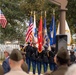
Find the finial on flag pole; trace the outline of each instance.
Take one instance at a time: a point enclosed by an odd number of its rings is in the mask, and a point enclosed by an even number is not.
[[[32,15],[32,10],[31,12],[31,17]]]
[[[35,12],[34,10],[34,14],[35,16]]]
[[[41,12],[41,18],[42,16],[42,10]]]
[[[55,17],[55,9],[53,7],[53,14]]]
[[[46,10],[45,12],[45,18],[46,16]]]

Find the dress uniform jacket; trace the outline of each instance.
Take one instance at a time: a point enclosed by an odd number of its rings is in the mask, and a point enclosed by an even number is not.
[[[48,56],[47,51],[49,50],[43,50],[42,53],[42,58],[44,63],[48,63]]]
[[[54,63],[54,53],[51,51],[49,51],[49,63]]]
[[[37,47],[33,47],[32,52],[32,60],[36,60],[36,57]]]
[[[38,62],[42,62],[42,52],[40,53],[38,52],[36,60]]]
[[[50,75],[65,75],[66,70],[67,72],[68,66],[63,66],[65,65],[61,66],[57,69],[57,70],[52,72]]]
[[[6,75],[29,75],[21,69],[15,68],[14,68],[10,70],[11,71],[5,74]]]
[[[33,50],[32,46],[29,45],[27,46],[26,47],[25,53],[26,51],[26,57],[31,58],[32,50]]]

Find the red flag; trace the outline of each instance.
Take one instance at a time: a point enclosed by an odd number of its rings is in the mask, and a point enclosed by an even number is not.
[[[4,27],[5,29],[7,22],[7,21],[4,15],[0,9],[0,23],[3,29]]]
[[[39,25],[38,32],[38,51],[41,52],[42,52],[42,16],[41,16]]]

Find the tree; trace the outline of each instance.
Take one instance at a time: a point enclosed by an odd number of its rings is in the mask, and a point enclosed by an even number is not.
[[[0,27],[1,32],[0,30],[1,34],[1,35],[0,39],[4,41],[6,40],[13,41],[11,40],[16,40],[17,39],[22,40],[22,37],[24,40],[23,35],[24,29],[22,32],[22,29],[26,27],[26,24],[24,22],[25,16],[24,12],[21,11],[19,7],[20,5],[20,0],[1,0],[0,5],[1,9],[3,12],[8,22],[8,23],[5,29],[3,29]],[[24,24],[23,26],[21,25]]]
[[[68,0],[68,2],[67,9],[68,7],[67,14],[67,20],[71,30],[72,34],[76,32],[74,31],[76,28],[76,7],[75,9],[76,5],[76,0]]]
[[[51,23],[51,18],[53,13],[53,9],[55,9],[55,13],[56,25],[57,25],[59,19],[59,15],[60,11],[59,12],[59,7],[54,4],[53,4],[48,0],[1,0],[0,2],[0,6],[3,12],[7,19],[8,23],[8,24],[5,29],[2,29],[0,25],[0,31],[1,29],[0,34],[1,36],[0,37],[1,41],[3,38],[3,41],[8,40],[17,40],[15,39],[23,40],[24,42],[24,38],[25,38],[23,34],[24,30],[26,29],[26,25],[25,20],[29,21],[30,15],[31,13],[29,12],[34,11],[32,12],[36,11],[37,27],[38,27],[39,20],[40,18],[41,12],[42,10],[42,15],[44,19],[44,11],[48,12],[47,13],[46,20],[47,18],[47,27],[49,30],[50,21]],[[76,2],[76,0],[68,0],[68,3],[67,8],[68,8],[67,12],[66,16],[67,15],[66,17],[72,33],[74,33],[76,22],[75,23],[76,15],[75,17],[76,11],[75,12],[76,8],[75,10]]]

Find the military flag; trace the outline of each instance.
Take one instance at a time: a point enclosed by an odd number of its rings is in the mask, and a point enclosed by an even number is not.
[[[49,39],[50,37],[50,45],[56,44],[56,27],[55,20],[54,16],[52,16],[52,20],[50,26]]]
[[[46,10],[45,13],[44,21],[43,32],[43,46],[47,46],[48,48],[49,44],[49,38],[47,33],[46,20]]]
[[[36,22],[36,18],[35,11],[34,12],[34,20],[33,31],[33,42],[36,43],[36,47],[38,47],[38,43],[37,34]]]
[[[72,40],[71,38],[71,34],[70,29],[66,20],[65,21],[65,33],[67,36],[67,45],[70,45]],[[57,34],[59,34],[60,30],[59,31],[60,25],[60,23],[58,23]]]
[[[38,51],[41,52],[42,52],[42,17],[41,15],[40,20],[38,30]]]

